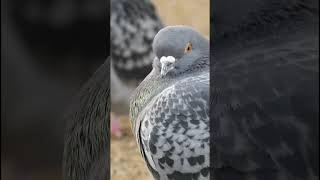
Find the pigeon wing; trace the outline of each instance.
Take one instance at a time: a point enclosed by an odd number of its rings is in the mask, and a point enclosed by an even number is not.
[[[156,174],[155,178],[165,174],[169,178],[178,179],[176,178],[190,179],[190,177],[208,176],[209,156],[209,138],[210,134],[209,129],[209,73],[203,73],[198,76],[189,77],[179,80],[156,96],[152,100],[146,107],[139,117],[141,119],[138,132],[136,132],[142,153],[152,173],[154,170],[161,171]]]
[[[319,91],[318,41],[313,39],[304,41],[296,41],[278,45],[273,44],[271,48],[253,48],[238,54],[228,56],[222,49],[214,51],[219,53],[211,58],[216,61],[211,77],[213,85],[211,89],[211,157],[212,173],[218,179],[245,179],[251,176],[261,179],[281,179],[281,174],[290,179],[306,179],[318,176],[318,154],[319,146],[316,141],[319,137],[318,121]]]

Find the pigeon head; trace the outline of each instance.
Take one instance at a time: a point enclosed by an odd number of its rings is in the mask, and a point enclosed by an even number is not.
[[[153,51],[156,56],[154,64],[160,72],[161,76],[174,75],[180,74],[187,71],[200,67],[199,65],[208,65],[209,61],[209,40],[207,39],[197,31],[191,27],[185,26],[169,26],[160,30],[155,37],[153,43]]]

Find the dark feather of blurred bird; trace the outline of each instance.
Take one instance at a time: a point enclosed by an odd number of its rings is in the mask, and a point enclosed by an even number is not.
[[[94,74],[90,79],[82,88],[78,95],[75,97],[74,104],[70,109],[66,117],[67,125],[64,144],[63,163],[63,176],[65,180],[109,179],[109,169],[110,171],[109,162],[109,127],[110,97],[109,80],[110,74],[110,57],[105,62]]]
[[[151,45],[155,35],[162,26],[161,20],[159,18],[151,1],[149,0],[111,0],[111,47],[112,60],[111,65],[111,100],[112,104],[111,125],[111,133],[121,137],[120,121],[119,120],[121,116],[127,116],[129,111],[129,97],[133,91],[152,69],[152,61],[154,57]]]
[[[213,6],[213,18],[212,28],[214,32],[211,42],[213,47],[211,57],[211,109],[210,118],[211,134],[210,149],[211,169],[210,173],[215,180],[247,180],[251,179],[262,180],[314,180],[319,178],[319,48],[319,16],[318,1],[298,0],[286,0],[282,1],[274,0],[257,1],[251,0],[240,1],[230,0],[217,0]]]

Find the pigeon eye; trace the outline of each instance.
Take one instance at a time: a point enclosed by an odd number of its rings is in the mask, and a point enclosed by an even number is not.
[[[185,48],[185,53],[190,53],[192,50],[192,43],[189,42],[189,44],[188,42]]]

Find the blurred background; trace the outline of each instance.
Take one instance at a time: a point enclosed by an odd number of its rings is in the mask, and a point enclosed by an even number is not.
[[[150,180],[151,177],[143,160],[140,153],[131,129],[129,117],[122,116],[120,121],[121,131],[121,136],[112,135],[111,140],[111,180],[129,180],[133,179],[146,180]],[[210,16],[210,0],[196,0],[198,1],[190,0],[154,0],[150,2],[154,5],[157,14],[161,20],[164,26],[173,25],[188,25],[194,27],[202,33],[209,38],[210,30],[210,24],[209,20]],[[112,111],[116,107],[111,107]],[[151,62],[154,59],[150,59]]]
[[[109,40],[109,23],[107,1],[102,0],[1,0],[1,133],[1,179],[10,180],[32,180],[61,179],[61,163],[63,148],[64,123],[63,117],[73,97],[82,85],[104,61],[109,52],[108,44]]]
[[[61,179],[61,164],[63,148],[63,140],[65,124],[63,117],[74,96],[93,73],[104,61],[109,52],[109,1],[97,0],[1,0],[1,7],[1,138],[1,178],[7,180],[51,180]],[[121,180],[128,179],[151,179],[142,159],[132,133],[128,118],[128,116],[120,123],[123,133],[121,137],[112,136],[111,145],[111,179]],[[209,37],[209,0],[152,0],[156,11],[164,25],[173,25],[182,24],[192,26]]]
[[[209,38],[210,32],[210,21],[209,23],[210,15],[210,0],[196,0],[198,1],[190,0],[153,0],[158,13],[162,20],[165,25],[188,25],[194,27]]]

